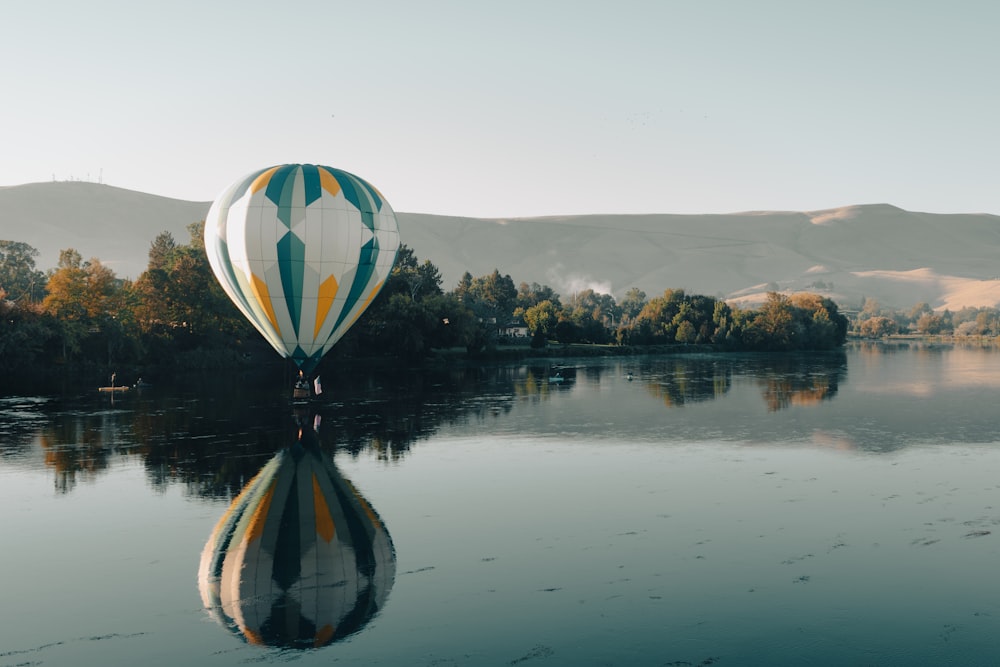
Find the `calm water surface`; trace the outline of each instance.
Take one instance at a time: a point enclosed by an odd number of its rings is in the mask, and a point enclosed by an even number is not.
[[[578,360],[559,383],[545,363],[418,372],[399,371],[324,377],[324,404],[294,414],[282,388],[216,377],[172,386],[164,382],[114,399],[89,391],[77,396],[0,397],[0,665],[236,665],[252,663],[411,665],[991,665],[1000,661],[1000,420],[1000,351],[915,344],[897,346],[856,345],[839,354],[801,356],[705,355]]]

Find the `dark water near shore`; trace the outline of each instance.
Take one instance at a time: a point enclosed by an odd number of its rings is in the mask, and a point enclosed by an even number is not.
[[[0,397],[0,665],[229,665],[255,663],[414,665],[989,665],[1000,659],[1000,476],[1000,352],[991,347],[853,345],[844,352],[816,355],[704,355],[578,360],[560,378],[544,363],[412,371],[386,369],[324,377],[323,403],[295,412],[285,401],[285,389],[237,378],[207,377],[120,394]]]

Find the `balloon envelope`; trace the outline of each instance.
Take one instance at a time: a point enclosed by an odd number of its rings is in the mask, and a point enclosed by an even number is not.
[[[247,318],[281,355],[290,358],[308,373],[365,310],[391,272],[399,245],[398,225],[390,205],[373,186],[353,174],[324,165],[290,164],[266,168],[249,174],[225,190],[212,204],[205,223],[205,245],[210,264],[223,289]]]

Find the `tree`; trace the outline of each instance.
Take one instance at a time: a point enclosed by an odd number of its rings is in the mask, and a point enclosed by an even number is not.
[[[874,316],[862,322],[860,326],[860,334],[865,337],[870,338],[879,338],[893,334],[897,332],[896,322],[890,318],[882,316]]]
[[[796,349],[831,349],[845,343],[848,327],[847,318],[839,313],[839,309],[831,299],[812,293],[794,293],[789,299],[797,325],[800,338],[795,345]]]
[[[0,240],[0,289],[4,290],[6,299],[20,303],[36,303],[44,297],[44,288],[46,281],[44,273],[36,269],[35,259],[38,255],[38,250],[26,243],[4,240]]]
[[[684,318],[676,319],[682,305],[688,302],[685,291],[668,289],[660,296],[649,300],[629,326],[631,331],[628,337],[633,344],[668,344],[676,342],[676,329],[679,323]]]
[[[452,295],[439,294],[426,297],[421,304],[430,315],[429,322],[430,329],[427,335],[428,348],[445,349],[458,346],[468,347],[475,339],[479,329],[472,311],[462,305],[460,301]]]
[[[938,335],[943,334],[951,330],[949,324],[944,315],[931,312],[920,315],[916,323],[916,329],[918,333],[925,335]]]
[[[552,288],[546,285],[540,285],[536,282],[529,284],[523,281],[518,288],[516,303],[516,307],[526,310],[544,301],[548,301],[554,305],[557,309],[561,307],[559,296]]]
[[[465,303],[467,298],[470,298],[470,290],[472,289],[473,277],[469,271],[465,271],[459,281],[452,293],[464,303]]]
[[[148,270],[167,270],[171,264],[172,258],[177,247],[176,243],[170,232],[165,231],[160,233],[152,243],[148,255]]]
[[[492,345],[496,342],[499,328],[506,325],[512,317],[517,297],[517,290],[510,275],[500,275],[496,268],[492,273],[472,279],[467,271],[454,294],[465,306],[472,310],[482,327],[482,345]]]
[[[366,354],[383,355],[389,354],[414,360],[427,354],[431,349],[467,345],[476,338],[478,327],[470,310],[453,295],[444,295],[440,289],[441,279],[439,269],[427,259],[422,263],[409,247],[402,245],[392,271],[383,288],[369,307],[338,344],[338,350],[354,349]]]
[[[766,302],[758,312],[753,325],[759,329],[763,336],[764,346],[768,349],[777,350],[790,349],[793,345],[793,340],[795,335],[794,322],[791,303],[788,297],[778,292],[773,291],[768,293]]]
[[[984,309],[976,315],[975,324],[976,322],[976,330],[979,335],[1000,335],[1000,313],[995,309]]]
[[[397,257],[392,272],[379,296],[387,300],[392,294],[407,293],[412,301],[419,301],[429,295],[440,295],[442,279],[438,268],[427,259],[421,264],[412,249],[402,243],[397,253]]]
[[[719,300],[714,303],[712,321],[714,327],[711,339],[713,343],[731,345],[734,343],[734,338],[732,328],[733,323],[732,310],[726,302]]]
[[[697,333],[690,321],[683,320],[677,328],[676,339],[677,342],[684,344],[694,343],[697,338]]]
[[[136,325],[152,359],[166,359],[175,356],[178,351],[197,350],[214,359],[223,348],[230,356],[245,341],[254,336],[250,325],[224,292],[212,272],[204,246],[204,221],[186,226],[191,237],[187,245],[176,245],[166,232],[159,235],[149,250],[149,267],[130,288],[129,295]]]
[[[524,313],[524,318],[529,330],[533,336],[538,336],[546,339],[552,337],[554,333],[555,326],[559,318],[559,311],[556,305],[548,300],[546,300],[528,308]]]
[[[625,295],[619,304],[621,316],[623,322],[629,322],[639,315],[646,303],[646,292],[634,287],[627,291]]]
[[[30,371],[42,359],[46,343],[56,335],[56,324],[54,320],[45,316],[38,307],[8,299],[4,290],[0,287],[0,345],[0,376],[8,377],[15,373]]]
[[[557,322],[554,329],[554,333],[556,338],[559,343],[566,345],[577,342],[579,337],[579,327],[570,319],[562,316]]]
[[[61,251],[58,268],[49,277],[46,287],[48,293],[42,304],[44,311],[55,317],[60,323],[64,359],[70,354],[79,352],[83,340],[92,327],[100,327],[106,320],[118,318],[121,304],[120,293],[122,285],[111,270],[103,266],[96,257],[84,263],[78,251],[71,248]]]

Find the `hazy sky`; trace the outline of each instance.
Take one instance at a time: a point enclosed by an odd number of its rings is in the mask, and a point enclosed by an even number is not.
[[[253,169],[285,162],[319,162],[351,171],[378,186],[397,211],[489,217],[600,213],[721,213],[748,210],[811,210],[883,201],[916,211],[1000,213],[1000,3],[995,0],[666,0],[564,1],[274,0],[137,2],[133,0],[1,1],[0,185],[67,179],[88,180],[187,200],[210,201],[228,184]]]

